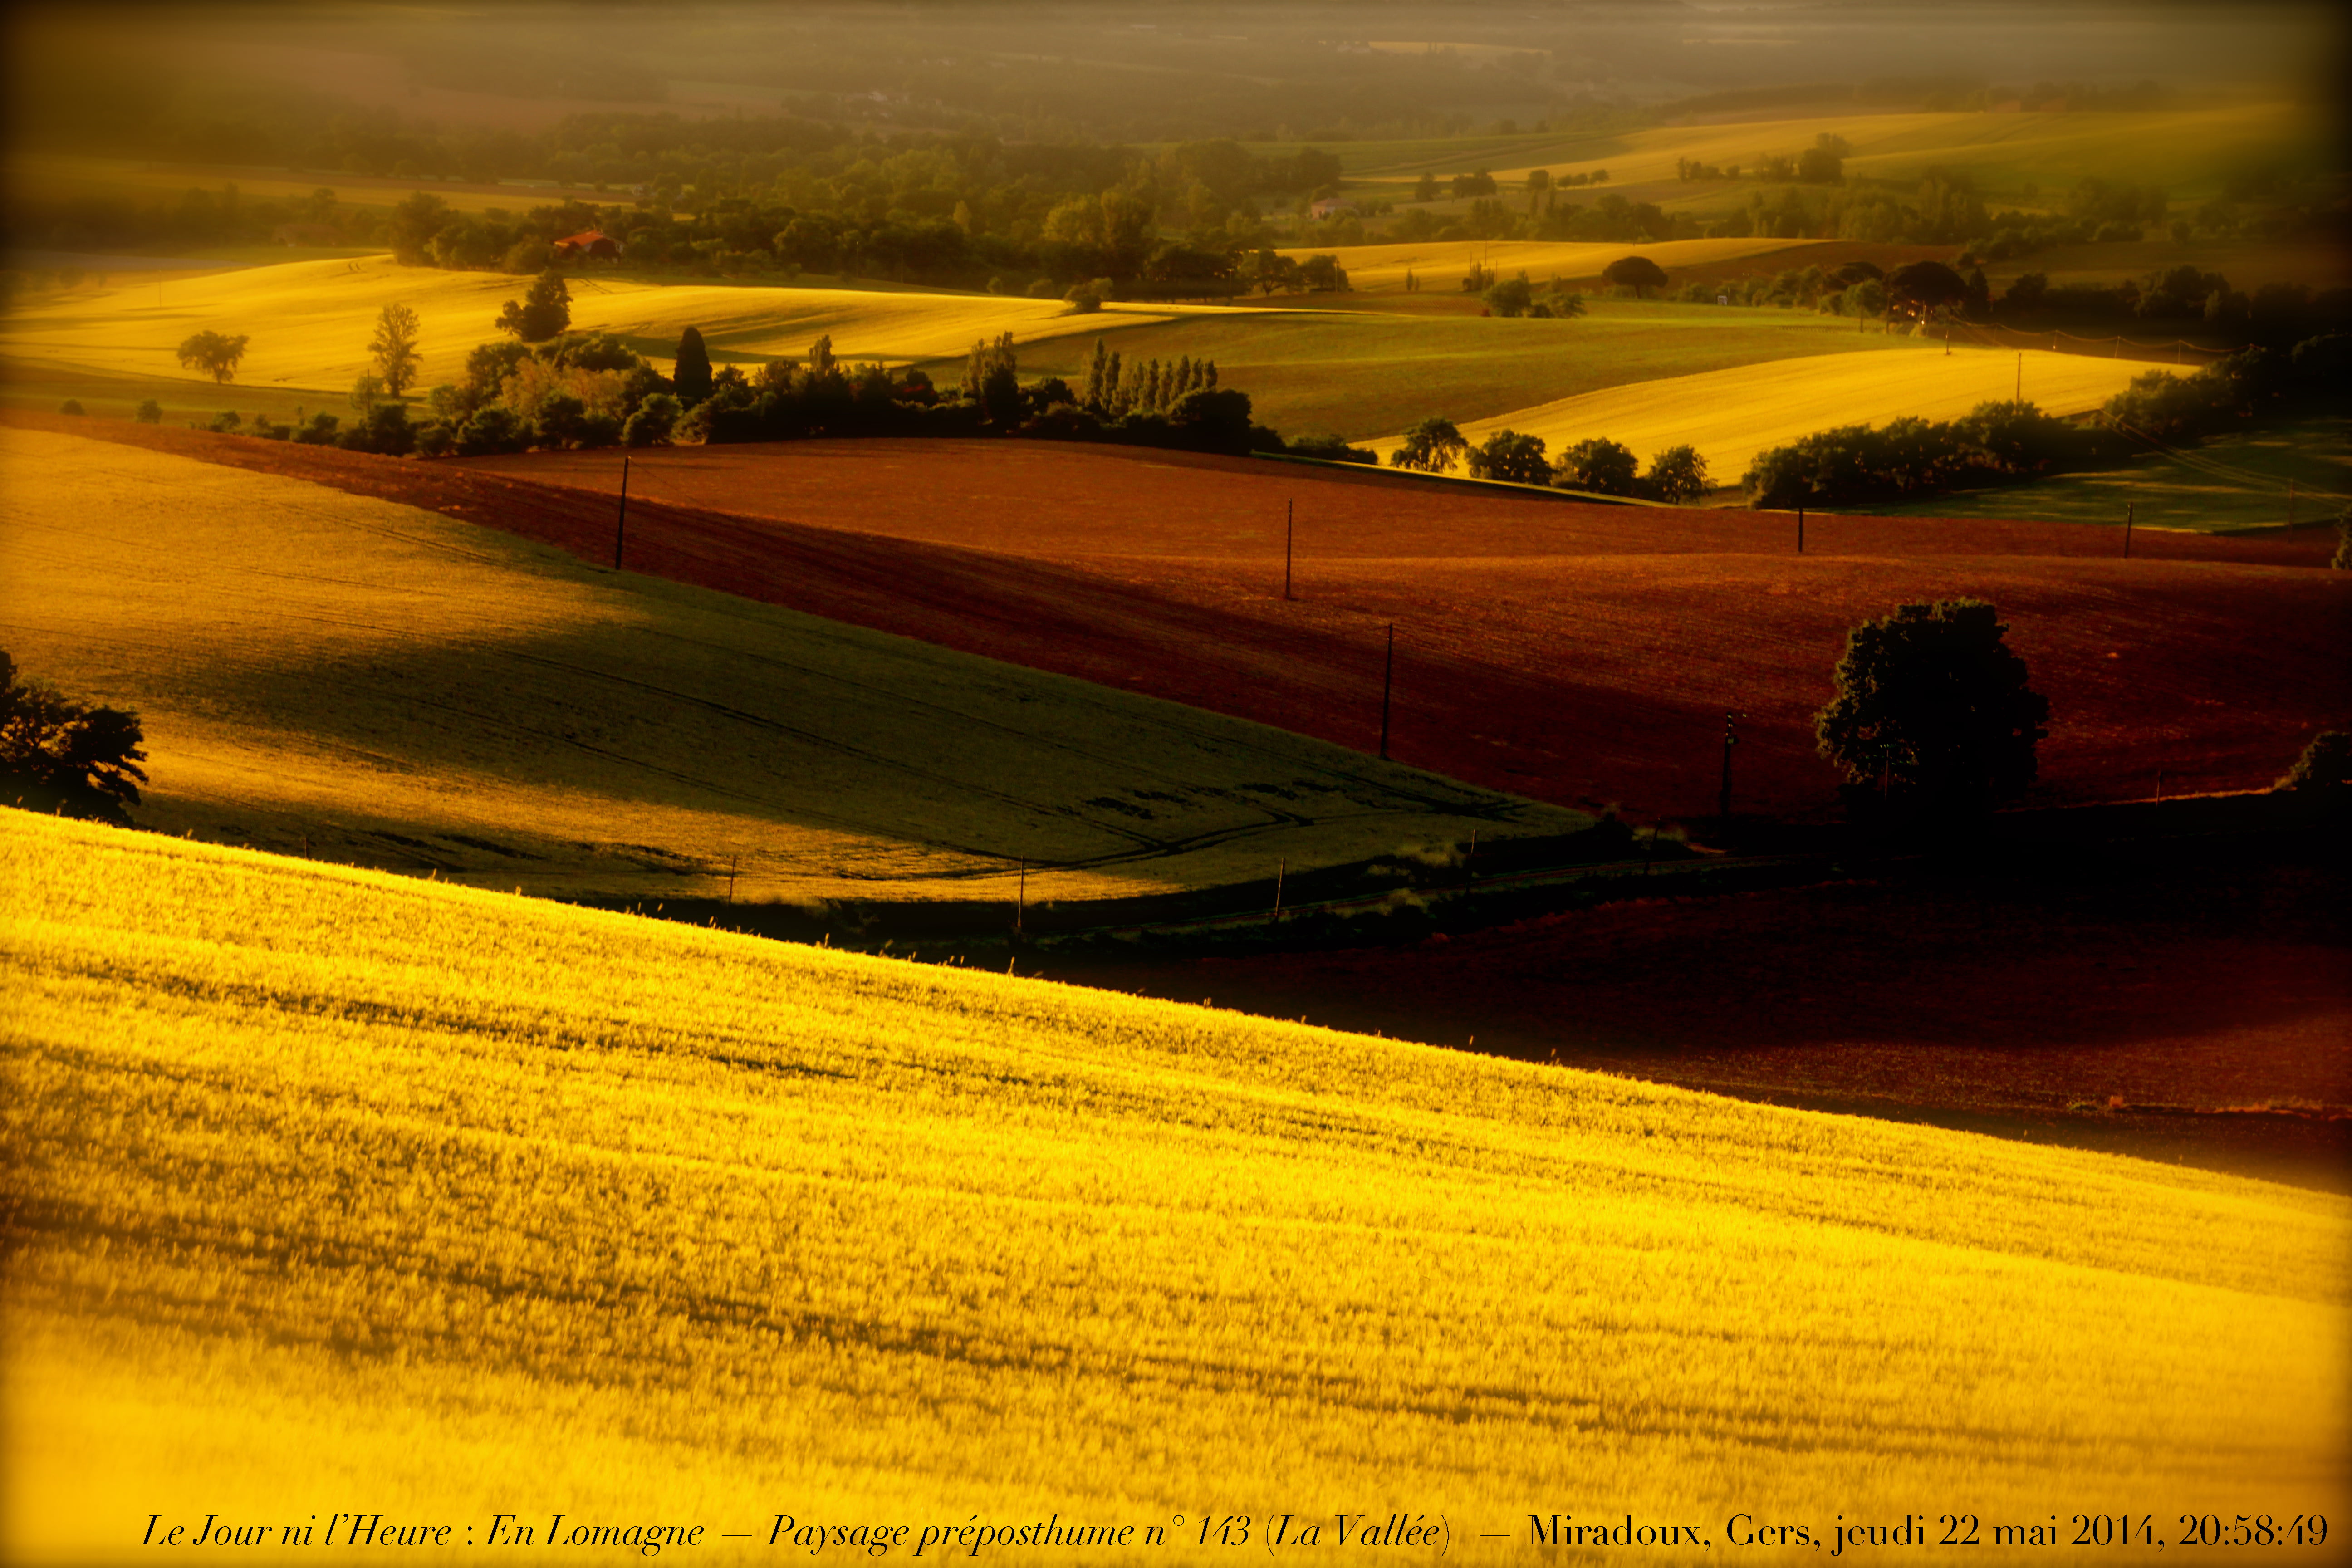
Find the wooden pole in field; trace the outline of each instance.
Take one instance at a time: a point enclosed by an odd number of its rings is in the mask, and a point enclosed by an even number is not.
[[[2126,525],[2124,544],[2124,555],[2127,560],[2130,556],[2131,538],[2136,503],[2127,503],[2126,517]]]
[[[1379,757],[1382,760],[1388,760],[1392,682],[1394,627],[1392,623],[1387,627],[1387,650],[1384,672]]]
[[[1019,878],[1016,892],[1016,913],[1014,930],[1016,935],[1022,932],[1025,910],[1025,858],[1019,861]]]
[[[630,460],[625,454],[616,526],[614,557],[614,570],[620,570],[622,563],[625,521],[626,500],[628,486]]]
[[[1732,749],[1737,743],[1735,713],[1726,712],[1718,809],[1718,818],[1727,825],[1731,811],[1732,768]]]
[[[731,904],[735,891],[738,872],[740,868],[740,851],[731,856],[729,889],[727,901]]]
[[[1276,886],[1275,891],[1273,912],[1273,921],[1277,921],[1281,919],[1283,889],[1286,868],[1286,857],[1278,859]]]
[[[1284,598],[1287,602],[1293,598],[1292,588],[1293,540],[1295,531],[1295,499],[1286,502],[1286,546]]]

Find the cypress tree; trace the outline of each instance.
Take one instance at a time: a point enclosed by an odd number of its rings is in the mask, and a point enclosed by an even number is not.
[[[1217,371],[1213,361],[1207,361],[1205,364],[1205,372],[1203,384],[1203,390],[1214,390],[1218,384]]]
[[[1089,411],[1098,416],[1103,412],[1105,393],[1105,377],[1108,363],[1108,355],[1105,340],[1098,336],[1090,363],[1082,400],[1083,405]]]
[[[1124,400],[1122,353],[1115,351],[1110,354],[1105,384],[1103,414],[1115,418],[1124,412]]]
[[[713,372],[702,336],[697,327],[688,326],[682,332],[675,357],[673,380],[677,395],[683,405],[690,406],[709,397],[713,383]]]

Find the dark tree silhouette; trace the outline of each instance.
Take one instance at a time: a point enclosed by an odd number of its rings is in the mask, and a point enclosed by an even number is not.
[[[565,279],[551,268],[534,280],[522,302],[508,300],[497,323],[499,329],[527,342],[540,342],[555,337],[568,329],[570,321],[570,296]]]
[[[1846,774],[1853,802],[1880,796],[1909,816],[1948,818],[1979,815],[2027,788],[2036,776],[2035,745],[2047,735],[2048,700],[2029,689],[2026,662],[2004,644],[2005,626],[1990,603],[1964,599],[1899,605],[1890,616],[1853,626],[1835,674],[1837,696],[1815,716],[1820,752]]]
[[[213,376],[217,384],[230,381],[249,341],[247,334],[230,336],[205,330],[192,335],[179,346],[178,358],[184,367],[201,370]]]
[[[1555,484],[1562,488],[1613,495],[1633,496],[1639,489],[1639,461],[1633,450],[1608,438],[1590,438],[1564,449],[1554,466]]]
[[[701,335],[698,328],[689,325],[682,332],[676,353],[673,378],[677,395],[683,405],[690,407],[710,396],[713,382],[712,367]]]
[[[1897,268],[1885,280],[1890,299],[1927,311],[1963,301],[1969,295],[1968,283],[1950,267],[1936,261],[1918,261]]]
[[[1664,269],[1645,257],[1633,255],[1612,261],[1602,271],[1602,279],[1612,285],[1634,288],[1638,298],[1646,298],[1647,288],[1664,288],[1669,279]]]
[[[1448,470],[1467,448],[1467,444],[1451,420],[1434,417],[1423,420],[1405,433],[1403,445],[1391,453],[1390,460],[1392,467],[1437,474]]]
[[[75,702],[45,687],[19,683],[12,657],[0,649],[0,803],[43,812],[56,812],[130,826],[127,807],[139,803],[138,783],[145,783],[142,731],[136,713]]]
[[[1468,452],[1467,467],[1470,477],[1536,485],[1550,484],[1553,472],[1546,456],[1546,444],[1541,437],[1505,429],[1493,432],[1481,445]]]

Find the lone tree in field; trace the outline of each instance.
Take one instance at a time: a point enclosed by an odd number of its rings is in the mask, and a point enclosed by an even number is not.
[[[249,341],[248,335],[229,336],[205,330],[190,336],[179,346],[178,358],[184,366],[203,371],[212,375],[216,384],[226,384],[230,381]]]
[[[527,342],[543,342],[562,333],[570,325],[570,298],[567,285],[562,275],[551,268],[533,281],[522,302],[508,300],[497,324],[499,328]]]
[[[688,326],[682,332],[675,357],[673,378],[677,396],[684,406],[691,407],[710,396],[713,384],[712,368],[702,336],[697,327]]]
[[[368,345],[384,389],[394,397],[399,397],[417,378],[421,359],[417,347],[420,325],[416,312],[404,304],[386,304],[380,312],[374,335]]]
[[[141,725],[135,713],[75,702],[44,687],[18,683],[13,658],[0,649],[0,804],[130,825],[127,807],[139,802],[138,784],[145,782]]]
[[[1638,458],[1629,447],[1608,438],[1590,438],[1563,449],[1554,468],[1554,483],[1559,487],[1603,494],[1627,496],[1637,495],[1640,486]]]
[[[1690,445],[1679,445],[1655,454],[1643,483],[1658,500],[1675,503],[1703,496],[1710,487],[1706,459]]]
[[[1403,444],[1390,455],[1391,467],[1429,473],[1448,471],[1467,449],[1467,443],[1450,420],[1434,417],[1423,420],[1405,433]]]
[[[2275,782],[2278,789],[2342,796],[2352,794],[2352,731],[2321,731],[2315,735],[2288,773]]]
[[[1900,605],[1890,616],[1852,627],[1835,675],[1837,696],[1815,716],[1819,749],[1849,780],[1849,800],[1867,800],[1873,786],[1907,815],[1949,818],[1980,815],[2026,789],[2036,777],[2035,744],[2047,734],[2048,700],[2029,689],[2027,665],[2004,641],[2006,627],[1990,603],[1964,599]]]
[[[1602,270],[1602,279],[1612,285],[1633,288],[1638,298],[1646,298],[1646,288],[1663,288],[1668,283],[1668,278],[1664,270],[1645,257],[1633,254],[1612,262]]]

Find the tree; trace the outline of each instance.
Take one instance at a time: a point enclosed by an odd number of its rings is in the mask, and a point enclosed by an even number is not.
[[[2352,792],[2352,731],[2321,731],[2315,734],[2289,772],[2275,783],[2278,789],[2340,796]]]
[[[1899,267],[1885,279],[1888,295],[1895,303],[1907,303],[1923,313],[1962,302],[1969,295],[1968,284],[1954,268],[1937,261],[1918,261]]]
[[[2348,507],[2336,519],[2335,525],[2337,535],[2337,547],[2330,564],[2335,570],[2352,570],[2352,507]]]
[[[375,332],[369,346],[384,388],[392,396],[399,397],[416,380],[421,363],[417,343],[421,325],[415,310],[403,303],[386,304],[380,312]]]
[[[201,370],[213,376],[216,384],[225,384],[230,381],[249,341],[248,335],[229,336],[205,330],[191,336],[179,346],[178,358],[184,367]]]
[[[45,687],[19,683],[12,657],[0,649],[0,801],[26,809],[58,813],[130,826],[127,807],[139,802],[138,784],[146,782],[141,727],[136,713],[75,702]]]
[[[712,384],[712,368],[702,336],[698,328],[689,325],[683,330],[676,353],[673,377],[677,396],[684,406],[692,407],[710,395]]]
[[[1565,449],[1555,465],[1555,483],[1559,487],[1612,495],[1634,495],[1639,488],[1639,463],[1634,452],[1621,444],[1603,437],[1585,440]]]
[[[1706,459],[1689,445],[1680,445],[1655,454],[1643,483],[1657,499],[1672,502],[1693,500],[1706,493],[1710,487]]]
[[[683,410],[677,398],[667,394],[655,394],[644,399],[625,423],[621,437],[623,445],[632,448],[668,444]]]
[[[523,302],[507,301],[497,326],[525,342],[540,342],[564,332],[570,322],[570,298],[567,285],[561,274],[551,268],[533,281]]]
[[[1505,429],[1495,432],[1468,454],[1467,467],[1470,477],[1536,485],[1548,485],[1552,479],[1551,468],[1546,457],[1546,443],[1539,437]]]
[[[1523,271],[1517,278],[1495,283],[1485,290],[1482,300],[1496,317],[1515,318],[1527,314],[1533,302],[1533,288]]]
[[[1391,453],[1390,461],[1392,467],[1430,473],[1448,471],[1467,449],[1467,444],[1452,421],[1434,417],[1423,420],[1406,432],[1403,445]]]
[[[1609,264],[1602,271],[1603,279],[1612,285],[1633,288],[1638,298],[1646,298],[1646,288],[1664,287],[1668,283],[1667,273],[1646,257],[1636,255],[1622,258]]]
[[[1980,600],[1901,604],[1889,616],[1853,626],[1835,672],[1836,697],[1815,716],[1819,749],[1850,781],[1849,798],[1867,798],[1874,784],[1890,804],[1899,799],[1908,814],[1948,818],[1979,815],[2030,786],[2036,775],[2035,744],[2047,734],[2048,700],[2029,689],[2026,663],[2003,641],[2006,630],[1994,606]]]

